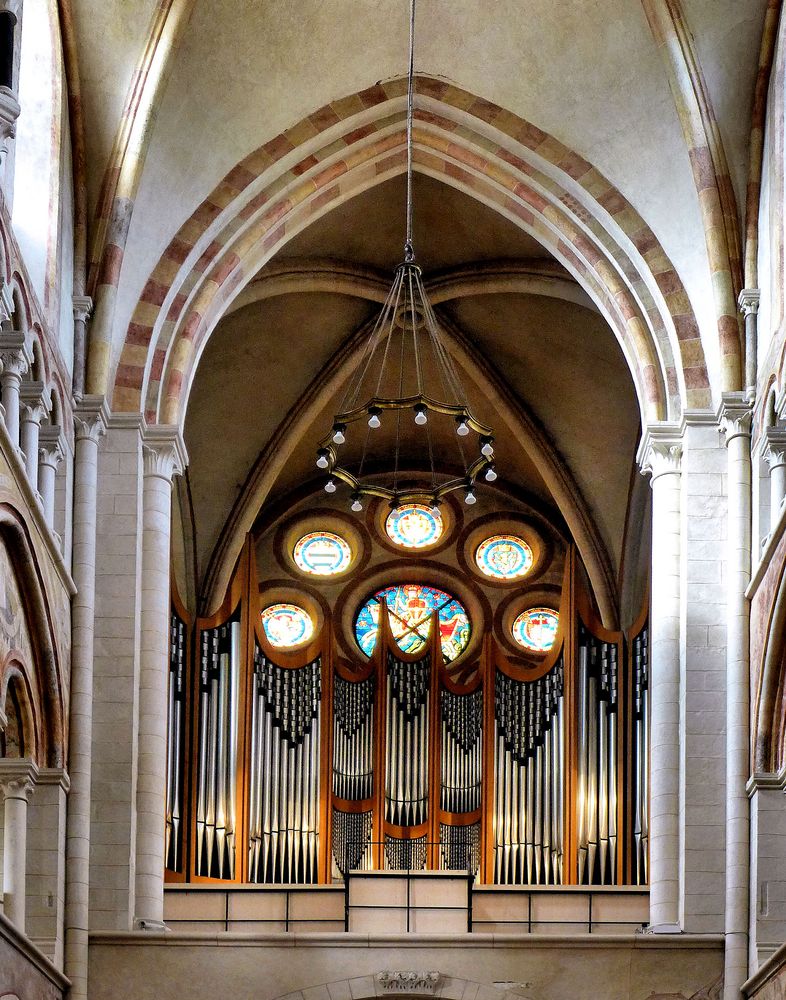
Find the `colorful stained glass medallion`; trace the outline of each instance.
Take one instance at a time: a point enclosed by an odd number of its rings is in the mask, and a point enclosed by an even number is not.
[[[515,535],[506,534],[489,537],[480,544],[475,555],[476,564],[484,575],[501,580],[513,580],[524,576],[531,568],[534,560],[531,548],[523,539]]]
[[[513,624],[512,633],[514,640],[525,649],[536,652],[545,652],[551,649],[555,641],[559,623],[559,615],[553,610],[541,607],[528,609],[517,616]]]
[[[385,522],[385,529],[388,536],[395,544],[408,548],[422,548],[435,544],[443,534],[444,524],[440,513],[423,504],[406,504],[391,511]]]
[[[296,605],[287,603],[278,603],[265,608],[261,613],[263,627],[268,641],[274,646],[283,648],[296,646],[310,639],[314,631],[314,624],[311,615],[304,609]]]
[[[349,567],[352,557],[350,546],[340,535],[326,531],[315,531],[302,536],[294,547],[293,558],[299,569],[308,574],[320,576],[330,576],[342,573]]]
[[[415,653],[424,648],[428,640],[432,613],[437,615],[439,626],[442,652],[445,662],[451,662],[464,651],[470,638],[471,626],[466,610],[458,600],[447,592],[424,584],[408,583],[388,587],[376,593],[365,602],[356,619],[355,628],[356,641],[364,654],[371,655],[377,639],[381,609],[386,604],[392,634],[400,648],[406,653]]]

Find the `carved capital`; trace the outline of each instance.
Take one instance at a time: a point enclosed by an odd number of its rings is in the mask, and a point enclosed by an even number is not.
[[[20,799],[27,801],[35,786],[38,776],[39,770],[35,762],[28,758],[0,758],[0,789],[5,799]]]
[[[745,437],[750,438],[752,422],[752,405],[741,393],[724,393],[718,412],[718,420],[721,431],[725,436],[727,445],[737,437]]]
[[[39,381],[23,382],[20,388],[20,409],[22,421],[32,421],[39,424],[48,411],[50,401],[43,382]]]
[[[74,321],[86,323],[92,314],[93,306],[93,299],[89,296],[74,296],[72,300]]]
[[[155,476],[171,481],[174,475],[181,475],[185,470],[188,460],[186,450],[180,432],[176,427],[163,425],[155,425],[147,428],[144,434],[143,452],[144,460],[144,476]]]
[[[751,314],[757,314],[759,310],[760,300],[760,290],[757,288],[745,288],[740,291],[738,298],[738,307],[742,315],[746,317]]]
[[[32,363],[32,352],[26,341],[24,333],[20,331],[0,332],[0,365],[3,376],[10,375],[19,379],[26,372]]]
[[[786,428],[772,427],[766,430],[764,436],[764,448],[763,455],[771,472],[775,468],[781,466],[786,465]]]
[[[5,86],[0,86],[0,163],[4,162],[10,146],[10,142],[16,136],[16,123],[21,111],[20,105],[13,92]]]
[[[647,428],[642,438],[637,457],[641,474],[651,474],[651,484],[663,475],[679,475],[681,471],[682,443],[681,435],[675,425],[667,424],[656,424]]]
[[[401,993],[412,994],[435,993],[441,979],[441,974],[437,971],[383,971],[376,974],[376,980],[383,992],[392,994]]]
[[[75,436],[77,440],[89,440],[96,443],[106,433],[109,417],[109,411],[104,396],[84,396],[79,402],[74,413]]]
[[[42,428],[39,434],[39,461],[41,465],[49,465],[56,470],[63,458],[65,453],[62,430],[58,425],[50,425]]]

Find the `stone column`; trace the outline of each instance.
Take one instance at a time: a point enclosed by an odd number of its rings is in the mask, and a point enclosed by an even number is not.
[[[28,479],[33,489],[37,490],[38,476],[38,447],[41,422],[46,413],[46,404],[44,396],[44,383],[39,381],[23,382],[20,391],[20,401],[21,405],[20,416],[21,425],[20,430],[21,447],[25,457],[25,466]]]
[[[786,428],[772,427],[765,431],[765,457],[770,471],[770,534],[774,531],[780,519],[782,502],[786,496]]]
[[[69,779],[64,768],[41,768],[37,777],[35,792],[30,803],[28,815],[27,870],[26,884],[27,912],[27,935],[60,970],[63,966],[63,927],[65,888],[65,828]]]
[[[55,498],[55,487],[57,470],[64,456],[64,449],[61,428],[55,425],[51,425],[41,429],[39,437],[39,452],[38,489],[41,496],[45,519],[48,526],[54,530]]]
[[[21,932],[25,933],[26,872],[27,817],[29,797],[33,789],[38,772],[35,762],[29,759],[3,758],[0,762],[0,789],[4,797],[3,885],[3,900],[4,914]]]
[[[75,414],[75,448],[72,576],[77,589],[72,605],[72,626],[69,761],[70,788],[66,832],[65,972],[71,982],[70,1000],[87,1000],[87,963],[89,900],[91,767],[95,581],[97,481],[98,443],[106,429],[108,413],[103,397],[83,397]]]
[[[740,1000],[742,985],[748,977],[749,879],[749,805],[746,787],[750,770],[749,703],[749,612],[745,591],[750,581],[751,549],[751,461],[750,456],[751,408],[742,393],[725,394],[719,413],[728,451],[727,637],[727,669],[726,692],[727,717],[726,768],[726,880],[724,1000]]]
[[[746,288],[741,290],[738,299],[738,308],[744,317],[745,329],[745,377],[746,397],[751,400],[755,397],[758,364],[757,353],[757,317],[760,301],[760,290],[756,288]]]
[[[651,613],[650,635],[651,643],[650,853],[650,924],[653,931],[679,932],[680,871],[680,764],[680,627],[681,523],[680,512],[682,444],[678,429],[672,425],[654,425],[645,432],[639,452],[639,462],[643,472],[650,472],[653,495]]]
[[[144,438],[143,528],[138,760],[135,925],[140,928],[159,929],[163,927],[163,894],[165,855],[165,817],[167,742],[167,691],[169,659],[170,577],[170,542],[172,477],[185,469],[186,457],[182,440],[175,428],[155,426],[148,429]]]
[[[5,415],[5,423],[8,434],[14,447],[19,448],[20,414],[20,394],[21,378],[33,361],[23,333],[13,331],[0,333],[0,362],[2,369],[0,376],[0,384]]]
[[[89,296],[80,296],[74,295],[73,300],[74,334],[73,379],[73,393],[76,398],[80,397],[84,390],[84,385],[87,333],[87,324],[92,312],[93,302]]]

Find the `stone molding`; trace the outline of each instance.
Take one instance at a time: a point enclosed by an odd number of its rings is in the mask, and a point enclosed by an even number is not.
[[[682,445],[682,434],[675,424],[657,424],[646,427],[637,454],[637,461],[642,474],[651,474],[651,485],[662,475],[679,475],[681,471]]]
[[[718,411],[718,421],[721,431],[725,436],[727,446],[737,437],[751,438],[752,417],[753,413],[751,404],[743,393],[724,393]]]
[[[70,789],[70,778],[65,768],[61,767],[55,767],[51,768],[39,768],[36,784],[39,786],[45,786],[58,785],[66,794]]]
[[[383,971],[376,974],[376,982],[380,984],[385,993],[434,993],[441,979],[441,974],[437,971]]]
[[[28,801],[37,781],[39,770],[35,762],[29,758],[1,758],[0,763],[0,785],[5,799],[18,799]]]
[[[770,790],[786,792],[786,764],[777,772],[754,772],[746,784],[746,790],[750,798],[755,792],[761,790]]]
[[[144,477],[156,476],[170,482],[175,475],[182,475],[188,463],[187,453],[179,428],[167,425],[153,425],[143,430]]]

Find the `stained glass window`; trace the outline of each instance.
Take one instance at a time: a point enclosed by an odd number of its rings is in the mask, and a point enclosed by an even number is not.
[[[434,587],[412,583],[391,586],[379,591],[366,601],[357,617],[355,627],[356,641],[366,655],[372,654],[377,638],[381,606],[386,603],[392,635],[403,652],[414,653],[422,649],[428,641],[430,617],[435,612],[438,619],[443,657],[446,662],[454,660],[466,648],[471,632],[469,618],[463,605],[451,595]]]
[[[512,627],[512,634],[515,641],[521,646],[528,650],[536,652],[546,652],[553,646],[558,629],[559,617],[557,613],[549,608],[530,608],[520,614],[515,620]]]
[[[436,543],[443,534],[444,526],[440,513],[423,504],[406,504],[391,511],[386,520],[385,529],[388,536],[395,544],[408,548],[423,548]]]
[[[274,646],[283,648],[296,646],[310,639],[314,631],[314,624],[311,615],[305,610],[297,605],[286,603],[278,603],[265,608],[261,613],[263,627],[268,641]]]
[[[299,569],[308,574],[320,576],[330,576],[342,573],[349,567],[352,556],[349,544],[339,535],[326,531],[315,531],[302,536],[294,547],[293,558]]]
[[[533,565],[533,554],[529,545],[520,537],[513,535],[495,535],[484,540],[477,549],[475,557],[476,563],[481,572],[490,577],[503,580],[513,580],[524,576]]]

